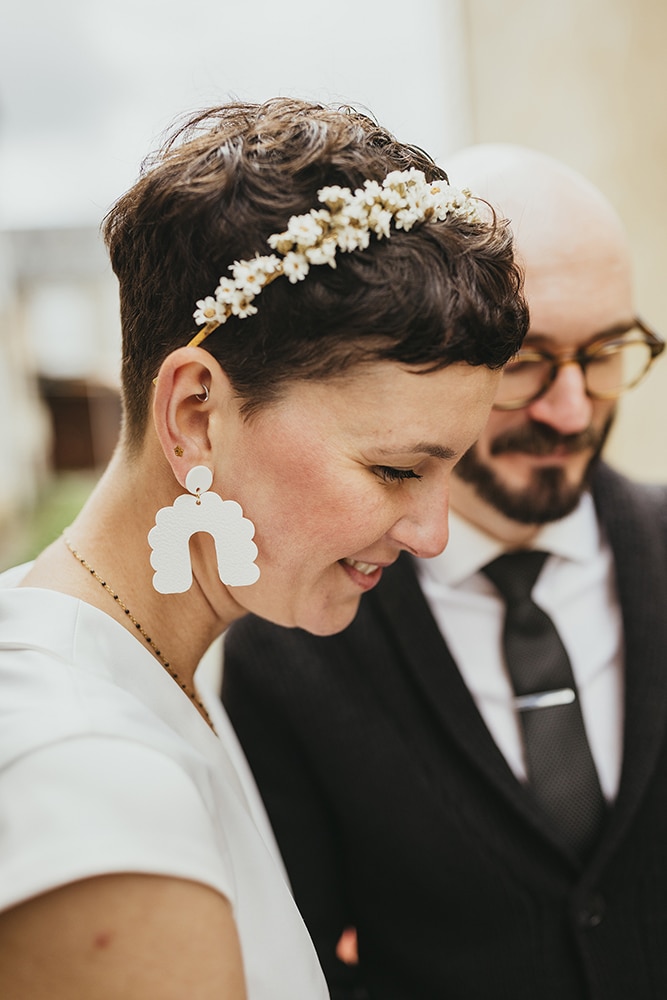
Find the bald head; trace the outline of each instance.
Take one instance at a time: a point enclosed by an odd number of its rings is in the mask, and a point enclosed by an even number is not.
[[[516,241],[518,253],[526,273],[526,293],[532,317],[531,328],[558,317],[542,316],[546,312],[558,312],[558,304],[567,299],[585,302],[600,315],[588,315],[587,322],[606,330],[608,313],[618,313],[629,319],[633,312],[631,260],[627,238],[619,217],[607,199],[584,177],[545,154],[510,144],[482,144],[464,149],[450,156],[445,166],[451,182],[457,186],[468,187],[510,220]]]
[[[449,158],[446,167],[451,182],[457,186],[467,186],[476,194],[484,198],[511,219],[516,237],[523,243],[567,237],[568,242],[585,240],[587,222],[606,229],[618,240],[625,242],[624,230],[619,217],[609,202],[591,182],[570,168],[545,154],[519,146],[504,144],[481,144],[458,151]]]

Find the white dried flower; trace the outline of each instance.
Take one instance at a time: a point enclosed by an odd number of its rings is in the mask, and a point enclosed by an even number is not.
[[[231,313],[242,319],[257,313],[257,308],[251,304],[254,296],[248,296],[239,291],[231,304]]]
[[[285,256],[282,262],[282,272],[288,279],[293,284],[305,278],[310,268],[309,263],[304,253],[290,251]]]
[[[205,324],[218,319],[219,313],[219,307],[216,299],[211,296],[210,296],[196,302],[196,310],[194,314],[195,321],[199,324]]]
[[[361,227],[366,227],[368,223],[369,205],[365,204],[362,198],[355,197],[337,214],[332,221],[337,227],[344,227],[351,224]]]
[[[338,246],[334,239],[323,240],[318,246],[309,247],[305,251],[305,255],[309,263],[313,265],[319,265],[328,264],[335,269],[336,263],[335,257]]]
[[[346,252],[351,252],[358,249],[364,249],[369,245],[370,239],[370,230],[353,225],[347,225],[338,231],[338,246],[341,251]]]
[[[396,228],[408,231],[412,228],[414,224],[422,219],[424,215],[413,206],[399,210],[394,217],[394,223]]]
[[[236,261],[232,266],[232,272],[236,287],[242,292],[253,296],[260,289],[263,284],[262,275],[258,273],[253,261]]]
[[[302,248],[310,247],[316,245],[322,237],[324,233],[323,219],[317,218],[314,211],[305,215],[294,216],[289,220],[288,227],[286,232],[297,247]]]
[[[232,301],[237,289],[235,282],[231,279],[226,277],[221,277],[218,285],[216,289],[215,296],[218,302],[228,304]]]
[[[368,222],[369,226],[377,236],[378,238],[389,237],[390,233],[390,227],[393,215],[379,204],[375,204],[371,208],[368,214]]]
[[[383,191],[382,186],[376,181],[370,180],[366,180],[362,189],[358,189],[355,193],[359,199],[361,201],[368,205],[372,205],[381,200]]]
[[[293,241],[289,235],[285,232],[280,234],[272,234],[267,241],[270,246],[283,256],[291,250],[293,246]]]
[[[331,212],[336,212],[343,208],[349,202],[351,195],[350,190],[337,185],[321,188],[317,193],[319,201],[327,206]]]

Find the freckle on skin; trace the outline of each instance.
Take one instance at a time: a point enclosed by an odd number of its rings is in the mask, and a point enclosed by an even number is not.
[[[111,944],[113,936],[111,932],[107,931],[100,931],[93,937],[93,947],[96,949],[106,949]]]

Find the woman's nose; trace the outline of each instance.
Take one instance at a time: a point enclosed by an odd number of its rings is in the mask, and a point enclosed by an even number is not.
[[[395,523],[389,533],[392,538],[403,549],[420,558],[431,558],[440,554],[446,547],[449,535],[448,511],[449,507],[449,488],[442,490],[425,491]]]

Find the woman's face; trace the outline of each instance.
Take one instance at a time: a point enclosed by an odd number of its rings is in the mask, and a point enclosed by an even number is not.
[[[347,377],[325,382],[299,382],[287,388],[282,398],[245,422],[237,413],[221,428],[212,488],[225,498],[237,500],[255,525],[260,579],[252,586],[228,588],[239,606],[284,626],[298,626],[316,634],[330,634],[347,626],[355,616],[361,596],[377,584],[383,572],[404,549],[419,557],[437,556],[447,544],[449,479],[455,463],[478,436],[488,416],[499,374],[460,362],[440,371],[420,374],[388,361],[358,368]]]

